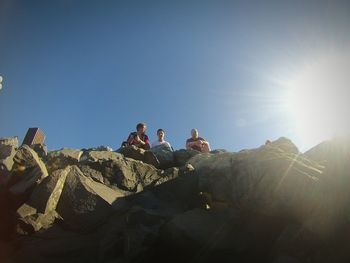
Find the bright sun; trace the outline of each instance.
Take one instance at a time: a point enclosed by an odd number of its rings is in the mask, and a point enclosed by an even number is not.
[[[325,56],[318,60],[305,66],[289,83],[288,107],[294,121],[296,132],[304,145],[314,145],[319,143],[324,140],[350,133],[349,117],[350,111],[350,54],[341,56],[337,55],[331,55]]]

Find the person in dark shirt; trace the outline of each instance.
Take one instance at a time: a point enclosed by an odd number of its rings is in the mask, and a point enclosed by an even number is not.
[[[204,139],[204,138],[198,136],[198,130],[196,129],[192,129],[191,132],[191,138],[187,139],[186,144],[186,149],[191,149],[196,150],[202,152],[206,152],[204,153],[210,152],[210,147],[209,142]]]
[[[146,123],[138,123],[136,127],[136,130],[138,131],[130,133],[126,142],[126,144],[127,146],[132,145],[134,145],[140,148],[142,148],[146,150],[149,150],[150,148],[150,144],[148,136],[145,133],[147,127]]]

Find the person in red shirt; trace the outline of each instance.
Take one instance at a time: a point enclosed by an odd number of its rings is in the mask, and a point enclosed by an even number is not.
[[[191,138],[187,139],[186,144],[186,149],[193,149],[198,151],[207,153],[210,152],[210,147],[209,142],[204,139],[204,138],[198,136],[198,130],[196,129],[192,129],[191,132]]]
[[[147,127],[146,123],[138,123],[136,127],[137,132],[133,132],[129,134],[127,141],[127,145],[134,145],[140,148],[142,148],[146,150],[149,150],[150,148],[150,144],[148,136],[145,133]]]

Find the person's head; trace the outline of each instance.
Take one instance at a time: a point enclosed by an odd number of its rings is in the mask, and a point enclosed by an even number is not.
[[[157,132],[158,139],[159,141],[163,141],[164,139],[165,133],[163,129],[158,129]]]
[[[142,122],[143,123],[138,123],[136,127],[137,132],[139,133],[143,133],[145,132],[147,127],[146,123]]]
[[[198,130],[194,128],[191,130],[191,135],[193,139],[197,139],[198,137]]]

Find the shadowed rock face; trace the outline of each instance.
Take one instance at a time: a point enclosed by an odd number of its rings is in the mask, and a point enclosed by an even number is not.
[[[17,153],[17,161],[28,167],[36,166],[49,171],[32,190],[25,201],[17,210],[4,201],[13,196],[7,192],[2,192],[1,211],[10,211],[0,230],[7,224],[15,225],[17,233],[1,243],[0,261],[9,260],[13,262],[69,262],[151,262],[155,261],[178,262],[344,262],[350,261],[349,245],[350,213],[349,209],[350,197],[348,189],[350,174],[345,172],[348,166],[347,156],[340,150],[336,160],[322,153],[323,164],[317,163],[317,148],[312,152],[313,160],[309,158],[310,154],[301,154],[292,142],[284,137],[258,148],[234,153],[219,150],[205,155],[196,151],[178,150],[169,155],[166,170],[158,169],[153,165],[104,149],[75,150],[65,149],[48,153],[45,165],[30,150]],[[26,181],[31,181],[33,174],[27,173]]]

